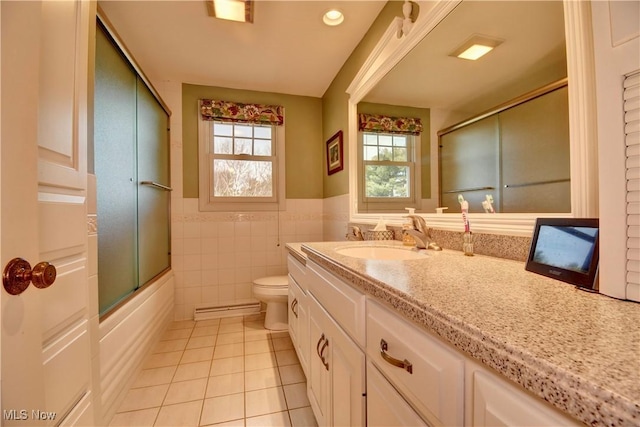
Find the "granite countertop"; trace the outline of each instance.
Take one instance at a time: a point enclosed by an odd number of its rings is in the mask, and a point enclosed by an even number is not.
[[[366,293],[392,306],[401,314],[439,336],[469,356],[494,369],[571,416],[589,425],[640,426],[640,304],[579,290],[568,284],[526,271],[522,262],[482,256],[467,257],[457,251],[429,251],[424,259],[400,261],[369,260],[341,255],[336,249],[347,246],[403,246],[396,242],[318,242],[287,246],[290,253],[317,263]]]

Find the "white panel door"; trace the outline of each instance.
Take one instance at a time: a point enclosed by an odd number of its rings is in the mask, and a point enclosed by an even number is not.
[[[93,424],[90,390],[89,292],[87,277],[87,218],[86,211],[89,36],[95,5],[87,1],[32,1],[27,2],[1,2],[2,61],[1,182],[0,258],[3,268],[12,258],[23,258],[33,266],[42,261],[50,262],[57,270],[57,278],[49,288],[39,289],[32,284],[20,294],[12,295],[4,289],[0,292],[2,324],[1,371],[3,425],[52,425]]]

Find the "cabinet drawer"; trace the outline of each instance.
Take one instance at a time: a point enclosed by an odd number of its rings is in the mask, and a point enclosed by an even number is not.
[[[373,300],[367,300],[367,354],[371,360],[391,382],[409,401],[427,421],[436,425],[462,425],[464,416],[464,361],[463,357],[429,334]],[[381,349],[383,340],[387,345],[383,356]],[[398,367],[402,364],[411,365],[411,367]]]
[[[287,260],[287,265],[289,274],[293,277],[300,287],[306,294],[307,289],[308,291],[306,266],[299,262],[296,258],[291,255],[288,255]]]
[[[379,371],[375,366],[368,362],[367,367],[367,423],[368,427],[409,426],[427,426],[427,425]]]
[[[350,285],[334,276],[313,262],[307,262],[307,275],[309,290],[326,310],[347,333],[352,339],[363,348],[365,344],[365,295]]]

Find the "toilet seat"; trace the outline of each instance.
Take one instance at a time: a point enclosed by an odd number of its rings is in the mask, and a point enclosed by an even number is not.
[[[283,275],[281,276],[274,276],[264,277],[254,280],[253,283],[256,287],[271,288],[288,288],[288,276]]]

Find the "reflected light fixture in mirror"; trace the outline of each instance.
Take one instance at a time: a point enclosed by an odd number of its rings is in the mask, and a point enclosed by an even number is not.
[[[253,19],[252,12],[253,0],[209,0],[207,4],[210,16],[220,19],[241,22],[253,23]]]
[[[485,55],[501,44],[503,40],[493,38],[479,35],[473,35],[458,48],[449,55],[460,58],[470,60],[476,60]]]
[[[329,9],[323,16],[323,21],[326,25],[331,26],[336,26],[341,24],[344,20],[344,15],[340,10],[336,9]]]

